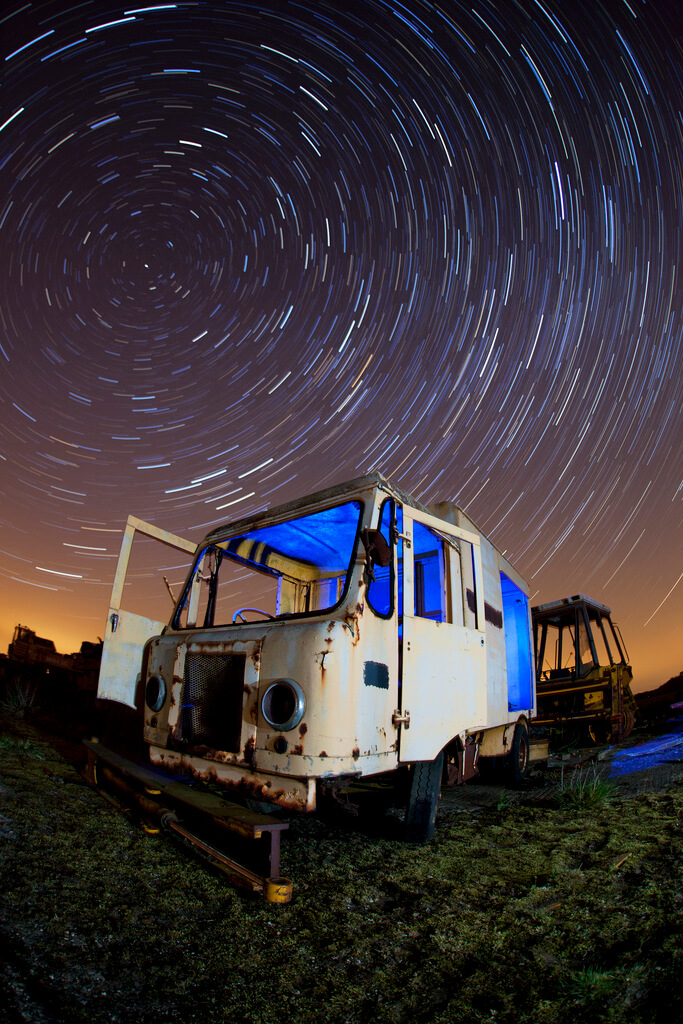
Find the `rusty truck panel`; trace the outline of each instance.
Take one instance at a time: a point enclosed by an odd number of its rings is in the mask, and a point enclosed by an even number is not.
[[[118,616],[104,646],[110,649],[99,695],[132,704],[139,673],[144,684],[144,737],[155,765],[215,783],[246,797],[305,812],[315,809],[318,788],[432,763],[428,777],[438,793],[442,761],[447,760],[446,778],[474,775],[479,750],[490,756],[516,751],[521,765],[536,704],[531,656],[528,586],[505,558],[460,509],[449,502],[428,509],[377,472],[213,530],[198,546],[130,518],[109,614]],[[128,553],[136,530],[194,554],[194,561],[168,624],[130,621],[120,605]]]

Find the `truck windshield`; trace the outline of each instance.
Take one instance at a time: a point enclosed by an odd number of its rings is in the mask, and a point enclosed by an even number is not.
[[[203,548],[187,583],[172,622],[173,628],[205,627],[268,619],[280,616],[311,614],[331,609],[341,601],[347,586],[359,533],[362,505],[361,501],[349,501],[344,504],[223,539]]]

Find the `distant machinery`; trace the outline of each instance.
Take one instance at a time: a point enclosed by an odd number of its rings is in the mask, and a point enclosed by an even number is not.
[[[618,627],[612,622],[610,608],[583,595],[579,594],[532,608],[536,663],[537,715],[534,724],[566,729],[578,727],[594,742],[615,742],[628,736],[633,729],[637,707],[630,686],[633,675],[625,645]]]

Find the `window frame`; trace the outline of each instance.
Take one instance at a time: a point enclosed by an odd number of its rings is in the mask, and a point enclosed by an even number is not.
[[[311,611],[279,613],[271,618],[249,620],[248,624],[244,622],[215,623],[208,625],[191,624],[179,625],[179,619],[185,608],[190,614],[193,590],[196,586],[196,575],[201,569],[205,557],[212,551],[221,551],[222,559],[262,575],[283,579],[283,574],[272,568],[259,565],[232,553],[219,545],[246,534],[237,532],[213,539],[211,543],[202,542],[197,549],[197,554],[170,621],[170,629],[177,631],[242,628],[246,625],[259,625],[275,621],[280,622],[285,620],[327,616],[341,608],[347,599],[357,557],[366,503],[360,498],[352,497],[346,500],[308,512],[302,509],[299,515],[288,517],[254,526],[251,532],[263,527],[274,527],[326,511],[355,503],[358,507],[358,517],[348,565],[345,575],[345,584],[337,603],[326,608]],[[199,599],[194,614],[199,612]]]
[[[389,529],[389,544],[391,549],[392,557],[390,566],[389,583],[390,592],[389,609],[386,613],[379,611],[374,605],[371,598],[372,581],[368,584],[366,592],[368,606],[377,617],[386,621],[394,617],[396,603],[395,599],[397,571],[396,567],[397,553],[397,544],[393,541],[396,534],[396,500],[392,497],[386,497],[380,505],[378,519],[376,528],[381,532],[381,526],[384,515],[385,506],[390,505]]]

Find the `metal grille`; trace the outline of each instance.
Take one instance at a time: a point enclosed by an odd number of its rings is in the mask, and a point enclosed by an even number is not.
[[[185,679],[183,688],[181,710],[181,734],[183,740],[193,745],[204,745],[219,750],[230,752],[239,752],[241,748],[243,690],[246,654],[212,655],[188,653],[185,663]]]

